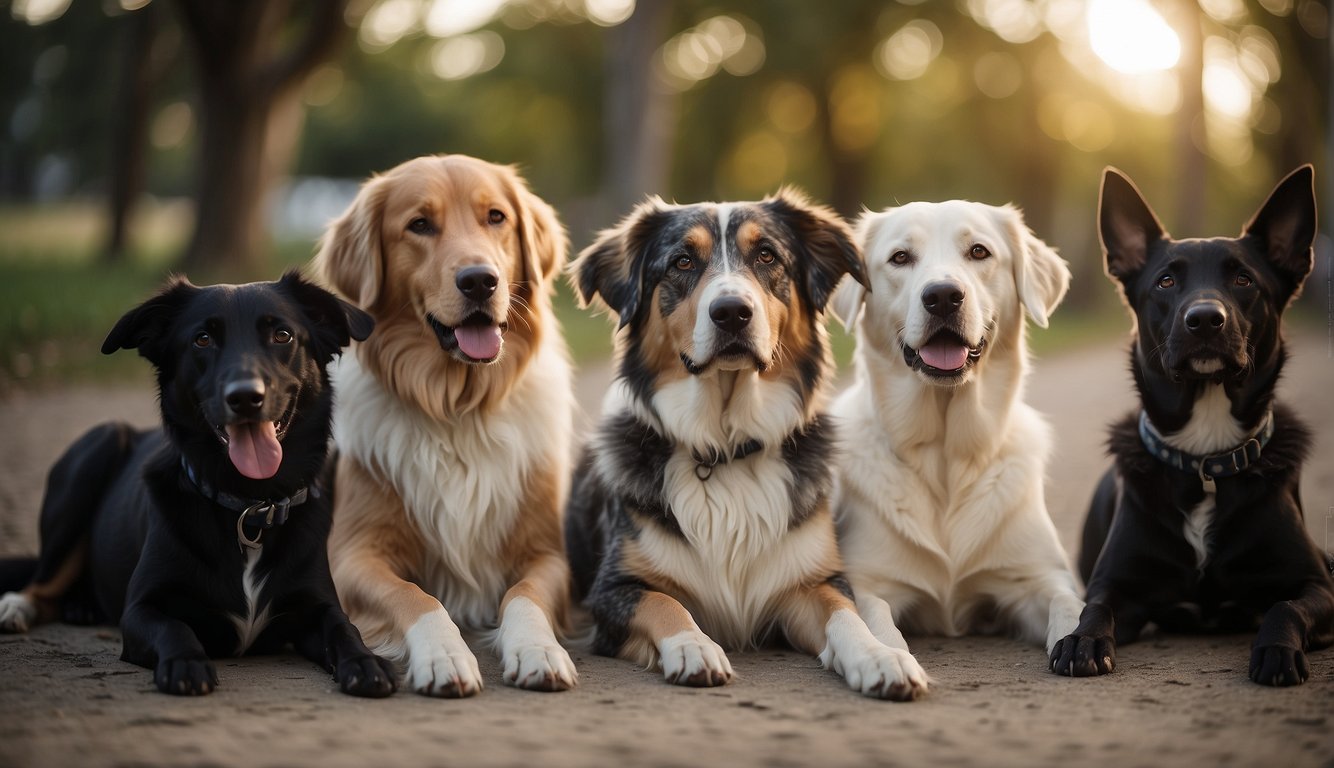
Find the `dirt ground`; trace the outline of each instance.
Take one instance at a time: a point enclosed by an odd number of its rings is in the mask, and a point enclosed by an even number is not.
[[[493,657],[480,655],[487,690],[471,700],[441,701],[403,692],[380,702],[341,696],[327,675],[296,655],[221,661],[219,692],[196,700],[156,694],[148,672],[120,661],[116,630],[47,625],[25,636],[0,636],[0,766],[352,766],[821,765],[1225,765],[1334,765],[1334,649],[1312,655],[1312,679],[1300,689],[1267,689],[1246,680],[1249,637],[1159,637],[1118,649],[1118,671],[1105,678],[1073,680],[1047,673],[1043,651],[1002,638],[909,638],[934,683],[929,697],[911,704],[863,700],[810,658],[781,650],[730,655],[738,677],[725,688],[699,690],[674,687],[627,663],[576,653],[582,684],[575,691],[547,695],[505,688]],[[138,388],[74,388],[24,393],[0,404],[0,556],[35,552],[37,510],[46,469],[64,446],[86,428],[110,415],[149,425],[156,417],[148,384]],[[1049,506],[1067,547],[1073,548],[1088,497],[1103,466],[1103,426],[1133,403],[1122,344],[1106,344],[1037,361],[1028,396],[1054,423],[1059,450],[1050,471]],[[1318,438],[1302,485],[1311,535],[1328,547],[1334,509],[1334,414],[1330,396],[1334,361],[1323,332],[1295,335],[1281,396],[1306,414]],[[580,392],[585,408],[594,413],[608,371],[601,367],[581,375]]]

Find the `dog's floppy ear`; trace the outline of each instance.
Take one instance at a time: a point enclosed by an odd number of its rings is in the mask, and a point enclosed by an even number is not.
[[[829,305],[831,310],[847,330],[852,330],[860,316],[870,284],[869,271],[864,282],[860,282],[851,276],[846,276],[840,281],[831,298]],[[871,253],[872,247],[886,212],[873,212],[867,209],[862,212],[855,226],[855,237],[865,264],[868,260],[867,255]]]
[[[1003,224],[1010,233],[1014,247],[1013,268],[1015,284],[1021,303],[1039,327],[1046,328],[1051,314],[1064,298],[1070,284],[1071,276],[1068,265],[1053,248],[1038,238],[1026,225],[1020,210],[1013,206],[1004,206],[996,209],[1005,220]]]
[[[593,244],[584,249],[570,267],[571,280],[581,299],[583,306],[589,306],[596,299],[619,317],[618,328],[624,328],[641,313],[642,296],[645,290],[643,272],[648,250],[667,216],[669,209],[661,199],[655,196],[646,200],[614,227],[602,231]]]
[[[811,269],[800,270],[797,279],[802,281],[814,310],[818,312],[823,311],[840,280],[846,275],[864,288],[869,285],[861,252],[850,229],[840,216],[827,207],[812,203],[803,193],[792,187],[785,187],[764,201],[765,205],[780,216],[795,233],[811,264]]]
[[[1107,274],[1121,283],[1126,283],[1143,268],[1151,244],[1169,235],[1131,180],[1115,168],[1107,167],[1104,172],[1099,204],[1099,234],[1105,257],[1105,267]]]
[[[173,276],[159,293],[123,315],[107,336],[101,348],[102,354],[110,354],[121,349],[139,349],[139,354],[158,366],[164,358],[163,354],[168,338],[167,328],[186,303],[201,290],[192,284],[183,276]]]
[[[368,338],[374,327],[374,320],[370,315],[314,283],[305,280],[296,269],[286,271],[277,284],[279,288],[297,303],[309,320],[309,328],[314,347],[314,355],[326,364],[340,353],[352,340],[363,341]]]
[[[374,177],[363,184],[356,198],[342,216],[332,223],[323,238],[315,262],[318,270],[325,282],[363,308],[371,307],[377,299],[381,290],[385,266],[382,250],[382,221],[389,183],[387,177]]]
[[[532,192],[515,170],[511,169],[514,203],[518,211],[518,229],[524,261],[525,278],[535,283],[550,284],[550,280],[564,263],[569,249],[569,241],[565,230],[552,206]]]
[[[1241,233],[1244,238],[1254,238],[1268,261],[1281,271],[1293,284],[1289,287],[1295,296],[1313,266],[1314,258],[1312,247],[1317,225],[1313,166],[1307,164],[1298,168],[1280,182]]]

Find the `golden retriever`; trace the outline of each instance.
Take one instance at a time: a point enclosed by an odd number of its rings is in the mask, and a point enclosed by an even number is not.
[[[1064,260],[1030,232],[1017,209],[956,200],[942,203],[915,203],[863,216],[857,229],[868,264],[871,293],[849,280],[838,287],[832,308],[856,332],[855,381],[832,408],[844,439],[834,503],[848,574],[867,622],[882,642],[908,649],[896,623],[917,632],[952,635],[1008,628],[1049,648],[1074,627],[1082,607],[1067,558],[1044,505],[1044,474],[1051,443],[1047,424],[1021,397],[1028,364],[1024,310],[1042,328],[1066,292],[1070,276]]]
[[[568,485],[573,401],[569,357],[551,308],[552,282],[566,255],[568,240],[551,207],[533,194],[514,170],[461,155],[416,158],[368,181],[345,214],[331,225],[316,259],[326,280],[376,319],[376,333],[347,356],[335,372],[337,465],[334,527],[329,541],[332,572],[341,601],[372,647],[406,667],[406,685],[425,695],[467,697],[484,687],[475,657],[462,637],[461,629],[485,633],[501,655],[505,683],[536,690],[564,690],[578,683],[572,660],[556,638],[567,611],[569,574],[563,553],[562,512]]]

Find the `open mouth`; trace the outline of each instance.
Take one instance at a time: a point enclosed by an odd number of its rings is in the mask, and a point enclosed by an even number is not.
[[[212,425],[218,439],[227,449],[229,459],[238,472],[248,478],[259,480],[271,478],[279,471],[283,457],[282,441],[296,413],[296,399],[294,396],[285,412],[278,421],[260,420],[239,421],[222,425]]]
[[[905,343],[903,349],[905,363],[915,370],[933,377],[946,379],[960,377],[979,359],[986,344],[986,338],[982,339],[976,346],[970,346],[963,338],[953,331],[941,330],[934,334],[922,347],[915,349]]]
[[[429,312],[426,317],[429,326],[435,334],[442,350],[465,362],[475,364],[485,364],[493,362],[500,356],[503,342],[503,335],[507,329],[507,323],[497,323],[489,314],[479,311],[467,316],[462,322],[455,326],[447,326]]]

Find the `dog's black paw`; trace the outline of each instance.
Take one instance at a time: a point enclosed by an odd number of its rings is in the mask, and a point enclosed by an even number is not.
[[[1259,684],[1281,687],[1303,684],[1309,677],[1310,669],[1304,652],[1300,648],[1278,645],[1253,647],[1250,663],[1249,674],[1252,681]]]
[[[1050,668],[1053,673],[1077,677],[1103,675],[1112,672],[1115,666],[1115,643],[1111,636],[1086,636],[1073,634],[1061,639],[1053,646],[1050,656]]]
[[[210,694],[218,687],[218,679],[214,665],[206,658],[170,658],[159,661],[154,672],[154,683],[161,692],[175,695],[190,696]]]
[[[369,654],[345,659],[340,662],[335,672],[335,679],[344,693],[355,696],[371,698],[381,698],[389,696],[397,690],[397,682],[395,670],[391,662],[374,655]]]

